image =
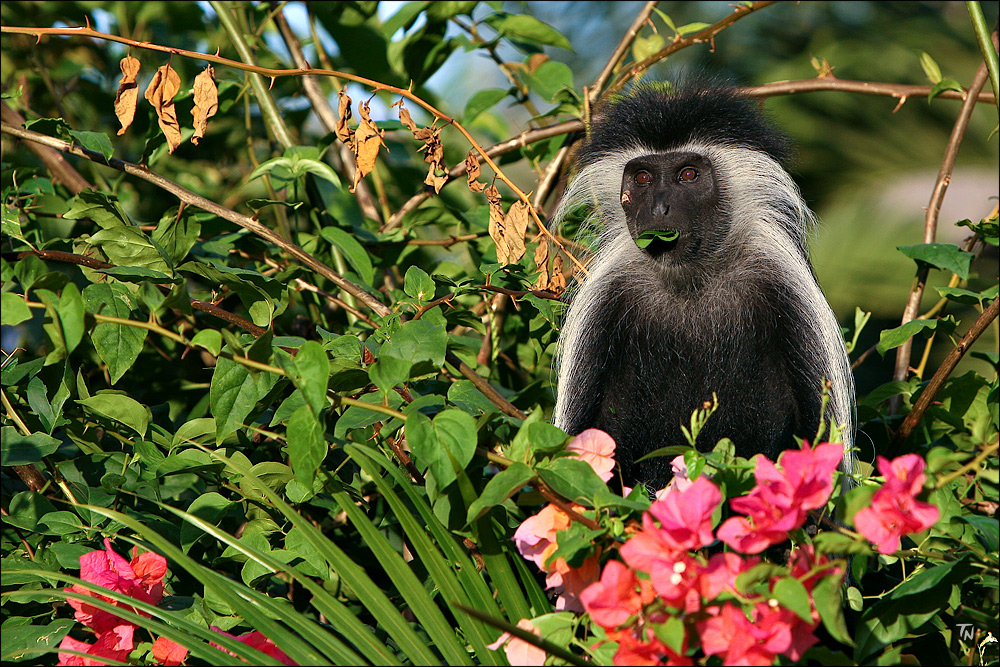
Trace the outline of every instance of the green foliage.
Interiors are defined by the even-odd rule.
[[[554,609],[542,577],[513,547],[513,532],[549,498],[576,504],[582,518],[561,534],[554,554],[573,566],[614,553],[650,503],[640,489],[621,497],[588,464],[566,452],[567,434],[548,423],[554,400],[552,365],[561,313],[558,281],[573,261],[529,222],[524,256],[497,264],[494,209],[463,174],[434,194],[427,184],[462,162],[472,148],[453,118],[483,146],[498,142],[493,159],[523,193],[538,192],[545,169],[575,144],[576,135],[534,136],[518,144],[509,106],[541,125],[581,118],[589,83],[573,59],[595,56],[545,20],[495,2],[409,2],[387,17],[376,2],[309,3],[310,25],[289,17],[291,39],[283,40],[267,3],[3,3],[3,100],[30,130],[92,155],[53,163],[5,133],[2,175],[3,471],[3,661],[55,665],[57,646],[68,636],[92,643],[94,637],[71,617],[81,557],[111,538],[122,555],[134,545],[167,557],[166,597],[155,606],[112,591],[92,603],[143,629],[129,662],[152,665],[151,638],[163,636],[190,649],[188,664],[268,664],[270,657],[211,628],[238,635],[258,629],[299,664],[506,664],[505,652],[487,647],[521,619],[531,619],[552,650],[551,662],[610,664],[615,648],[586,617]],[[850,587],[820,581],[811,597],[830,638],[807,657],[823,664],[934,660],[996,662],[996,650],[958,631],[963,622],[985,632],[997,616],[997,378],[970,371],[947,378],[911,438],[890,444],[890,435],[928,387],[920,376],[884,384],[859,401],[859,418],[878,451],[925,455],[941,520],[894,555],[880,555],[847,532],[822,531],[813,542],[823,554],[854,554]],[[921,269],[957,277],[938,293],[963,314],[931,314],[882,333],[878,352],[897,348],[920,332],[959,336],[998,297],[995,279],[983,284],[971,247],[934,243],[898,248]],[[405,90],[418,130],[372,111],[384,147],[355,191],[352,147],[325,118],[346,79],[353,96],[393,105]],[[132,127],[115,135],[119,60],[128,54],[140,60],[139,91],[168,60],[183,82],[174,103],[185,141],[170,152],[153,109],[142,97]],[[670,443],[650,455],[683,455],[690,478],[710,474],[732,498],[752,488],[752,462],[734,457],[732,442],[694,443],[715,405],[692,414],[688,444]],[[255,59],[240,66],[215,63],[220,108],[197,145],[191,142],[192,81],[207,59],[188,56],[214,47],[238,64],[243,47]],[[477,80],[459,102],[429,86],[458,57],[503,61],[504,83]],[[626,66],[713,25],[656,11],[654,26],[641,28]],[[848,520],[871,500],[871,453],[864,448],[860,486],[829,508]],[[810,595],[786,571],[771,593],[779,604],[808,620]],[[7,32],[7,27],[47,28],[91,24],[132,42]],[[311,98],[303,75],[261,77],[260,68],[291,70],[299,47],[311,64],[346,74],[311,77],[321,93]],[[915,58],[934,85],[933,105],[957,104],[939,95],[957,85],[926,52]],[[479,185],[497,184],[500,220],[519,196],[483,163]],[[685,625],[673,617],[657,631],[664,644],[680,651]],[[964,226],[996,248],[996,214]],[[356,103],[347,127],[357,139],[365,126]],[[768,564],[746,578],[759,584],[780,567]],[[858,309],[852,351],[869,316]],[[997,353],[977,352],[996,369]],[[170,57],[139,42],[171,48]]]

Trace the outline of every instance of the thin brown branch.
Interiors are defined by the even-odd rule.
[[[752,98],[765,98],[774,96],[825,91],[838,91],[869,95],[887,96],[904,99],[911,97],[926,98],[934,87],[927,85],[898,84],[842,79],[832,76],[826,76],[802,80],[772,82],[758,86],[740,87],[736,89],[739,93]],[[990,92],[981,92],[977,95],[953,90],[945,90],[938,95],[937,99],[964,100],[971,95],[976,103],[995,103],[995,95]]]
[[[488,381],[479,375],[470,367],[458,358],[450,349],[446,354],[446,361],[457,369],[463,376],[471,381],[477,388],[482,393],[502,410],[505,414],[520,419],[525,419],[526,415],[515,406],[497,392]]]
[[[1000,309],[1000,299],[994,299],[990,305],[977,319],[952,351],[947,356],[923,390],[910,412],[906,417],[895,435],[892,446],[894,450],[910,435],[936,397],[944,383],[971,346],[997,316]]]
[[[590,106],[597,102],[602,90],[616,68],[625,56],[642,27],[649,19],[657,3],[653,0],[646,3],[635,18],[617,46],[606,64],[592,85],[587,88],[587,98]]]
[[[923,243],[932,243],[935,239],[940,208],[949,184],[959,149],[980,92],[988,78],[988,72],[984,62],[979,69],[969,89],[969,95],[963,103],[953,127],[934,189],[926,211],[924,230]],[[901,321],[901,325],[911,321],[917,314],[923,294],[929,269],[926,265],[918,269]],[[898,381],[904,380],[908,373],[912,348],[912,338],[897,349],[893,380]],[[901,403],[898,398],[890,402],[890,412],[897,412]]]
[[[631,80],[657,62],[680,50],[697,43],[710,42],[722,31],[738,20],[769,5],[774,4],[775,0],[757,0],[752,6],[738,5],[734,8],[733,12],[723,19],[703,30],[683,38],[679,37],[671,44],[649,57],[631,66],[619,75],[606,91],[605,95],[618,92]]]
[[[79,194],[82,190],[94,188],[81,174],[68,163],[59,151],[36,143],[29,143],[28,148],[38,156],[57,182],[62,183],[72,194]],[[22,126],[25,120],[19,113],[9,106],[6,101],[0,101],[0,115],[2,121],[18,127]]]

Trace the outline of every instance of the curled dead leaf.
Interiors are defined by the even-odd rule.
[[[548,242],[544,239],[540,238],[534,254],[535,265],[540,272],[533,289],[538,290],[542,290],[547,289],[549,285],[548,266],[549,251]]]
[[[391,106],[398,106],[399,110],[399,121],[412,132],[416,132],[418,128],[417,124],[413,120],[409,113],[408,109],[405,108],[404,103],[404,99],[400,97],[400,100]]]
[[[502,264],[508,264],[507,260],[509,256],[504,229],[504,213],[502,208],[500,195],[497,189],[494,185],[490,185],[483,191],[489,203],[489,220],[488,231],[496,246],[497,254],[497,261]]]
[[[130,56],[127,56],[120,61],[122,76],[114,103],[115,114],[123,127],[116,133],[120,136],[124,134],[133,121],[137,106],[138,97],[137,76],[141,66],[139,60]]]
[[[503,221],[505,242],[508,250],[508,263],[518,262],[525,252],[525,235],[529,220],[529,207],[527,203],[520,200],[511,205]]]
[[[566,280],[563,271],[563,259],[562,255],[557,255],[553,261],[553,267],[551,277],[549,281],[548,289],[558,295],[563,293],[566,289]]]
[[[338,119],[335,128],[336,135],[339,140],[353,149],[354,131],[348,126],[348,122],[352,116],[351,103],[351,99],[346,93],[344,89],[339,92],[338,99]]]
[[[370,117],[370,108],[367,102],[362,102],[359,108],[360,121],[354,136],[354,145],[357,162],[357,170],[350,191],[354,192],[361,178],[371,172],[375,165],[380,147],[384,145],[383,139],[384,130],[379,130]]]
[[[171,154],[181,142],[181,133],[176,114],[176,109],[173,103],[173,99],[180,89],[180,77],[168,64],[158,68],[145,92],[145,99],[150,102],[157,114],[159,126],[163,132],[168,144],[168,150]]]
[[[481,170],[479,160],[475,151],[471,150],[465,160],[468,187],[474,192],[483,192],[487,185],[478,180]]]
[[[194,120],[194,134],[191,141],[197,145],[206,132],[208,119],[216,114],[218,110],[218,92],[214,80],[214,68],[209,64],[203,71],[196,76],[193,89],[194,105],[192,113]]]

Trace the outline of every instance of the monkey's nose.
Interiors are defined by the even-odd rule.
[[[651,211],[654,216],[664,217],[668,215],[670,211],[670,207],[669,202],[665,199],[658,199],[655,200]]]

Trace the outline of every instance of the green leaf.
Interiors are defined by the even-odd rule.
[[[104,417],[117,421],[130,428],[144,438],[146,434],[151,416],[148,408],[144,406],[134,399],[121,394],[101,393],[85,399],[75,401],[90,410]]]
[[[921,51],[919,58],[920,64],[929,81],[933,84],[938,84],[942,79],[942,74],[940,68],[934,59],[930,55],[925,52]]]
[[[653,241],[668,242],[676,240],[679,236],[679,231],[671,229],[669,230],[649,230],[641,233],[636,239],[636,244],[639,248],[646,249]]]
[[[6,326],[14,326],[31,318],[32,314],[30,308],[26,305],[24,297],[21,295],[9,292],[5,292],[0,295],[0,317],[2,317],[2,324]]]
[[[946,90],[952,90],[961,93],[965,92],[960,83],[956,80],[952,78],[945,78],[934,85],[928,95],[928,100],[929,102]]]
[[[151,235],[152,241],[158,245],[174,264],[182,262],[196,243],[201,232],[201,223],[199,219],[199,215],[186,208],[180,213],[170,210],[162,217]]]
[[[295,357],[289,359],[282,364],[295,386],[302,392],[307,404],[318,419],[328,407],[327,388],[330,372],[330,364],[326,352],[320,343],[313,341],[306,341],[299,349]]]
[[[507,96],[508,91],[504,89],[491,88],[476,91],[470,98],[466,104],[463,115],[463,123],[467,125],[471,123],[474,119],[487,110],[493,107]]]
[[[380,356],[387,355],[411,362],[415,365],[412,374],[432,372],[440,368],[444,362],[448,337],[445,328],[424,319],[407,321],[401,324],[398,330],[392,333],[389,341],[380,349]]]
[[[173,276],[172,266],[159,247],[155,244],[141,231],[133,227],[119,226],[113,228],[103,229],[92,235],[88,241],[91,245],[101,248],[102,252],[106,255],[111,263],[122,266],[147,268]]]
[[[321,231],[322,236],[344,253],[345,258],[366,285],[372,286],[374,280],[374,273],[369,254],[353,235],[342,229],[326,225]]]
[[[574,457],[562,457],[545,463],[539,464],[536,469],[539,476],[555,491],[560,495],[576,502],[592,505],[594,496],[608,490],[606,485],[587,462]]]
[[[132,367],[142,350],[147,334],[147,329],[105,322],[97,325],[91,335],[91,339],[100,357],[108,366],[112,386]],[[135,306],[131,293],[119,284],[105,283],[94,283],[85,288],[83,294],[88,312],[129,319]]]
[[[912,320],[898,327],[880,332],[880,340],[875,349],[882,355],[889,350],[900,346],[917,333],[935,331],[942,331],[949,334],[954,331],[958,323],[951,315],[942,318],[929,320],[923,319]]]
[[[434,282],[428,274],[416,265],[412,265],[407,270],[404,281],[404,292],[415,299],[419,302],[427,302],[433,300],[435,292],[435,286]]]
[[[0,657],[4,662],[11,661],[17,662],[24,660],[37,664],[44,653],[54,653],[62,640],[75,625],[74,619],[60,619],[44,625],[30,625],[16,626],[8,622],[4,623],[2,650],[0,650]],[[8,571],[6,564],[3,570]]]
[[[394,387],[404,384],[409,378],[412,365],[410,361],[403,360],[388,354],[381,354],[377,360],[368,366],[368,373],[371,380],[382,392],[390,392]]]
[[[557,61],[550,60],[541,64],[529,77],[528,82],[532,90],[547,101],[553,101],[557,94],[564,89],[572,90],[574,86],[572,70],[565,64]]]
[[[23,436],[12,426],[6,426],[2,428],[2,436],[0,446],[0,465],[7,466],[27,465],[39,462],[45,457],[55,452],[61,446],[61,441],[44,433],[38,432]]]
[[[86,149],[102,154],[107,161],[114,155],[114,148],[110,139],[106,133],[81,130],[71,130],[70,133],[79,145]]]
[[[572,47],[569,41],[555,29],[534,17],[526,14],[522,15],[494,15],[486,18],[486,22],[496,29],[499,36],[524,40],[532,42],[554,46],[572,51]]]
[[[847,627],[846,620],[844,614],[843,589],[838,577],[822,577],[813,588],[812,595],[814,603],[824,627],[836,641],[849,646],[854,644]]]
[[[534,477],[534,471],[523,463],[517,462],[493,476],[478,497],[468,508],[466,521],[470,524],[477,520],[491,508],[502,503],[511,497]]]
[[[449,409],[439,413],[431,420],[419,412],[412,413],[407,417],[406,426],[407,441],[415,455],[416,461],[421,470],[431,469],[440,490],[445,489],[457,479],[457,473],[463,470],[473,458],[477,442],[477,432],[475,420],[468,414],[459,410]]]
[[[210,392],[212,412],[216,420],[216,442],[220,443],[229,435],[244,426],[244,422],[259,400],[264,397],[277,381],[278,377],[266,372],[254,370],[225,357],[220,357],[212,377]]]
[[[963,280],[967,280],[973,254],[960,249],[956,244],[929,243],[909,246],[896,246],[899,251],[919,263],[923,262],[939,269],[949,271],[957,275]]]
[[[677,33],[681,35],[686,35],[696,33],[710,27],[710,24],[702,22],[694,22],[677,27]]]
[[[296,478],[307,488],[311,489],[316,472],[320,467],[326,455],[328,450],[324,435],[325,430],[322,423],[307,404],[294,411],[287,424],[286,439],[288,444],[289,460]]]
[[[803,584],[794,577],[781,577],[775,583],[771,592],[771,597],[775,599],[784,607],[795,613],[801,619],[807,623],[812,623],[810,598],[809,593]]]
[[[206,329],[198,332],[191,340],[191,344],[201,347],[214,356],[219,356],[222,348],[222,335],[218,330],[210,329]]]

